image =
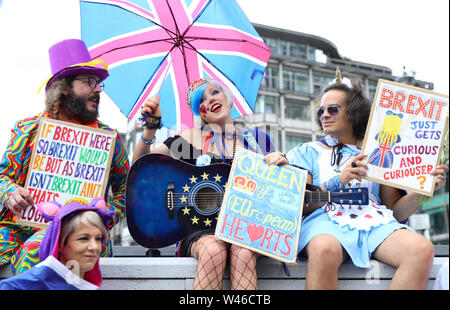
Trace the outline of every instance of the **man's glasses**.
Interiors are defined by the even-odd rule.
[[[339,111],[339,110],[345,108],[334,104],[330,105],[329,105],[326,109],[329,115],[334,116],[338,115]],[[320,120],[321,118],[325,112],[325,108],[321,107],[317,110],[317,116]]]
[[[98,85],[103,91],[104,87],[104,83],[96,80],[95,78],[91,77],[78,77],[74,79],[77,80],[87,80],[88,85],[92,88],[95,89],[97,86]]]

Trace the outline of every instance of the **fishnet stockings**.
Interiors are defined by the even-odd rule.
[[[191,255],[198,260],[198,264],[193,288],[196,290],[221,290],[223,285],[222,281],[227,259],[227,246],[225,242],[215,239],[213,235],[204,235],[191,245]]]
[[[198,260],[198,264],[196,274],[194,281],[194,289],[211,290],[221,290],[223,285],[223,277],[227,260],[227,252],[229,244],[217,239],[212,235],[204,235],[191,245],[191,255]],[[245,290],[258,289],[256,267],[256,263],[259,255],[247,249],[235,245],[231,245],[230,250],[231,254],[230,261],[230,267],[231,289],[240,290]]]
[[[230,261],[230,267],[231,289],[236,290],[258,290],[256,267],[257,260],[259,256],[258,254],[247,249],[234,245],[232,245],[230,250],[231,254]]]

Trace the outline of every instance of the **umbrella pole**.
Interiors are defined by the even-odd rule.
[[[168,64],[162,77],[159,87],[156,92],[156,97],[159,97],[159,94],[162,88],[162,85],[168,74],[170,67],[171,63],[171,59],[169,57],[168,62]],[[141,126],[144,126],[146,122],[146,119],[150,116],[147,112],[146,114],[141,116],[139,119],[140,123],[141,121]]]

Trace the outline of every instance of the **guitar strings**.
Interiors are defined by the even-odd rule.
[[[308,193],[308,192],[304,194],[310,196],[319,196],[319,198],[328,198],[328,192],[314,192]],[[194,195],[199,196],[224,196],[226,192],[217,192],[213,193],[197,193]],[[343,192],[332,192],[331,197],[336,196],[343,196],[351,194],[359,193],[357,192],[353,193]],[[178,192],[176,193],[172,193],[173,196],[179,197],[184,195],[190,195],[187,193]],[[316,197],[310,197],[314,199]]]
[[[209,202],[215,199],[223,199],[226,193],[223,192],[217,192],[213,193],[197,193],[195,196],[195,202]],[[305,195],[305,200],[310,203],[319,202],[327,202],[329,197],[327,192],[306,192]],[[171,196],[172,199],[184,199],[189,197],[189,195],[185,193],[173,193]],[[338,196],[346,196],[350,194],[347,192],[333,192],[330,198],[338,199],[337,195]],[[363,199],[359,199],[345,199],[350,200],[357,202]]]

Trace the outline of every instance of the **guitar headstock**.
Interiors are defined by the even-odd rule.
[[[369,205],[369,193],[367,188],[343,188],[333,192],[319,191],[313,191],[305,193],[305,200],[310,203],[319,202],[332,202],[337,204],[356,205]]]
[[[343,188],[334,192],[330,192],[331,202],[338,204],[357,205],[369,205],[369,194],[367,188]]]

